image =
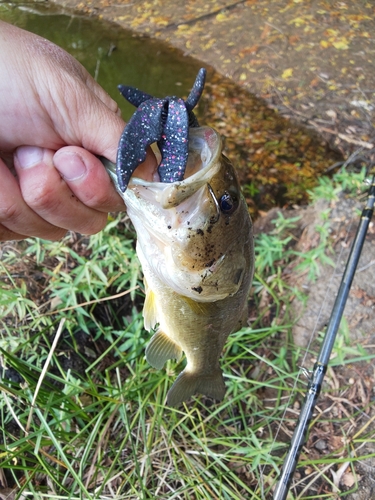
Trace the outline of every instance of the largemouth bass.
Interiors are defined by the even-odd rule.
[[[234,169],[228,159],[222,155],[221,137],[210,126],[189,129],[189,146],[187,164],[183,180],[171,183],[159,182],[149,182],[137,177],[137,170],[123,193],[113,168],[106,165],[116,186],[126,205],[128,214],[137,232],[137,253],[143,269],[146,295],[143,313],[145,328],[149,331],[157,328],[146,349],[146,359],[154,367],[160,370],[168,359],[179,359],[184,351],[187,361],[186,368],[179,375],[167,395],[167,405],[176,406],[198,392],[221,401],[225,393],[225,386],[219,360],[227,337],[247,323],[247,301],[253,274],[253,236],[251,220]]]

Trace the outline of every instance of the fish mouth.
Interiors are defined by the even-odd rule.
[[[154,180],[150,181],[143,178],[142,172],[135,172],[129,183],[128,187],[137,198],[139,203],[140,198],[146,202],[157,203],[163,209],[168,209],[180,206],[185,200],[189,199],[203,187],[209,185],[209,181],[217,172],[220,168],[219,162],[215,162],[221,151],[221,140],[219,135],[216,131],[209,127],[189,128],[189,151],[188,160],[183,180],[172,183],[159,182]],[[155,173],[153,179],[158,178]],[[130,200],[126,200],[128,206]]]
[[[202,231],[211,223],[215,223],[218,219],[218,211],[217,202],[209,183],[221,168],[221,139],[218,133],[212,128],[205,126],[189,129],[189,155],[184,180],[171,183],[149,181],[133,176],[123,197],[130,217],[137,231],[138,238],[142,238],[141,231],[148,231],[159,248],[164,251],[166,246],[170,246],[171,238],[179,247],[195,231]]]

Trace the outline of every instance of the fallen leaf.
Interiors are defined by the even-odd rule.
[[[317,76],[316,79],[315,77],[312,81],[311,79],[310,86],[312,87],[316,87],[318,84],[319,86],[320,80]]]
[[[297,35],[292,35],[288,37],[288,40],[291,45],[295,45],[300,39],[301,38]]]
[[[351,487],[355,484],[356,481],[353,473],[351,472],[347,472],[349,473],[346,473],[342,476],[341,483],[342,484],[350,488]],[[360,480],[360,476],[357,476],[357,480],[359,481]]]
[[[295,18],[288,22],[288,24],[293,24],[297,27],[301,26],[305,24],[306,24],[306,20],[304,18],[300,17],[296,18]]]
[[[257,53],[258,49],[259,49],[259,45],[256,44],[249,47],[246,47],[240,50],[239,53],[240,57],[244,57],[246,53],[247,54],[252,54]]]
[[[271,31],[271,29],[270,25],[266,24],[263,30],[261,35],[261,39],[263,40],[268,37]]]
[[[291,77],[293,73],[293,68],[289,68],[284,70],[281,76],[283,79],[287,79]]]
[[[348,42],[344,39],[342,40],[336,41],[331,44],[337,49],[340,50],[347,50],[349,47]]]
[[[227,20],[228,18],[227,14],[223,13],[218,13],[216,16],[216,20],[219,22],[223,22]]]

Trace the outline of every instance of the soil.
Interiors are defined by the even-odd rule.
[[[372,123],[375,104],[374,38],[375,8],[373,2],[341,2],[286,0],[237,1],[159,0],[140,1],[120,0],[52,0],[56,4],[108,20],[140,34],[162,40],[211,66],[219,73],[230,79],[242,95],[245,90],[263,99],[282,116],[318,133],[341,158],[356,158],[367,164],[371,163],[374,151],[375,133]],[[328,319],[359,218],[357,210],[363,208],[363,200],[348,199],[342,193],[338,203],[320,202],[313,206],[291,209],[285,212],[288,216],[301,215],[297,247],[305,252],[318,244],[322,214],[328,209],[332,244],[336,267],[320,266],[320,278],[313,284],[290,269],[290,282],[309,293],[307,303],[293,302],[294,313],[299,319],[293,331],[295,343],[305,349],[313,336],[308,352],[314,352],[319,332],[323,330]],[[350,429],[347,424],[330,429],[317,425],[310,435],[308,447],[320,451],[334,448],[336,442],[354,435],[368,422],[372,425],[375,376],[373,366],[365,362],[337,365],[328,370],[325,384],[331,388],[330,397],[319,402],[320,411],[328,409],[338,419],[343,415],[350,416],[358,407],[361,415]],[[344,340],[345,348],[363,346],[369,354],[373,354],[375,345],[375,262],[372,250],[375,238],[375,226],[371,224],[345,311],[349,337]],[[374,459],[369,459],[355,465],[359,490],[346,498],[357,500],[374,498]],[[333,471],[332,476],[342,492],[349,487],[351,470],[349,465],[342,470]],[[269,231],[271,217],[278,209],[258,220],[255,225],[258,231]],[[361,448],[361,455],[374,453],[374,444],[366,443],[366,452]],[[314,360],[310,354],[304,361],[306,368],[311,369]],[[332,498],[339,498],[332,485]]]

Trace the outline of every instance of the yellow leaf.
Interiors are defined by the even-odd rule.
[[[241,82],[242,81],[245,81],[247,77],[246,73],[242,73],[239,78]]]
[[[185,31],[189,30],[190,26],[187,24],[181,24],[177,26],[177,29],[180,31]]]
[[[150,19],[153,24],[157,24],[162,26],[166,26],[169,24],[170,20],[170,18],[165,16],[157,16],[155,17],[151,17]]]
[[[340,50],[345,50],[349,48],[349,46],[346,40],[345,39],[341,39],[343,40],[336,41],[331,44],[337,49]]]
[[[328,28],[326,31],[327,35],[333,36],[337,36],[339,33],[339,31],[334,29]]]
[[[327,48],[329,46],[329,42],[328,42],[325,40],[321,40],[320,42],[320,46],[324,48]]]
[[[306,24],[306,20],[300,17],[296,18],[295,18],[288,22],[290,23],[287,24],[293,24],[298,27],[302,25]]]
[[[216,15],[216,19],[218,22],[222,22],[227,20],[227,15],[223,13],[220,13]]]
[[[206,43],[206,44],[202,46],[203,51],[204,50],[207,50],[211,48],[216,42],[216,40],[212,38]]]
[[[287,79],[291,77],[293,73],[293,68],[289,68],[285,70],[284,70],[281,76],[283,79]]]

